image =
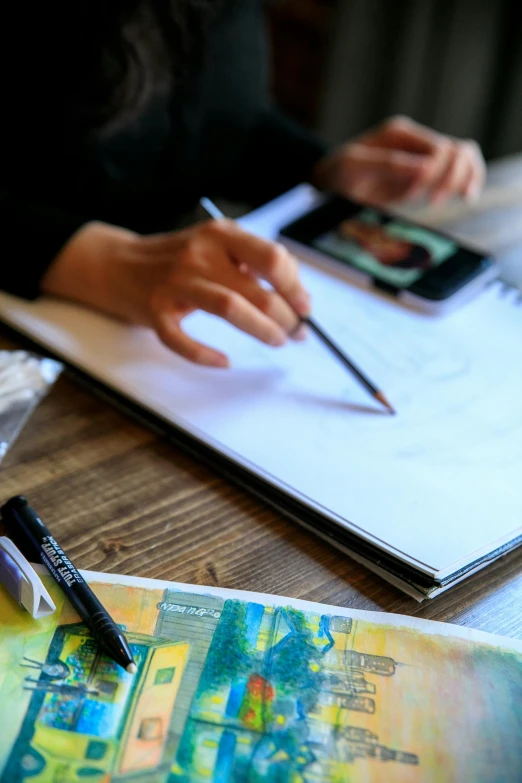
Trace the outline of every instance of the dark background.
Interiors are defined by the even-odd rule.
[[[479,140],[487,159],[522,151],[522,30],[518,19],[521,7],[511,0],[278,0],[269,4],[268,13],[273,45],[273,93],[279,105],[303,123],[320,131],[333,143],[349,138],[391,114],[403,113],[442,132]]]

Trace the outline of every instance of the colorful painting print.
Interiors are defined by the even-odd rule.
[[[124,783],[251,783],[396,782],[521,783],[522,771],[522,643],[446,625],[397,616],[360,612],[268,596],[98,574],[87,574],[97,594],[126,633],[139,670],[132,676],[104,656],[49,578],[44,581],[58,607],[55,615],[35,622],[1,588],[0,687],[0,783]]]

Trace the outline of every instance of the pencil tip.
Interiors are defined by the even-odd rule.
[[[134,662],[127,664],[126,671],[129,672],[131,674],[136,674],[137,672],[137,667],[135,663]]]
[[[374,396],[383,406],[387,408],[388,412],[392,415],[396,415],[396,411],[393,407],[389,402],[383,393],[379,391]]]

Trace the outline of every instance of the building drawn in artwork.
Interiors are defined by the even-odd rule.
[[[419,760],[417,755],[410,753],[391,749],[379,744],[378,737],[375,733],[363,728],[352,726],[345,726],[337,732],[339,737],[338,746],[346,760],[354,760],[358,757],[363,758],[373,758],[385,761],[395,761],[406,764],[417,765]]]
[[[77,623],[58,627],[52,639],[47,660],[39,665],[37,661],[25,659],[21,666],[41,669],[38,680],[28,674],[23,685],[32,695],[19,738],[11,754],[4,779],[15,782],[27,778],[36,783],[63,780],[101,779],[125,781],[154,772],[161,766],[168,737],[169,727],[187,662],[189,650],[189,644],[138,634],[126,635],[139,671],[132,676],[103,655],[83,624]]]
[[[22,728],[2,777],[2,783],[99,780],[108,783],[188,783],[252,781],[259,783],[312,783],[340,778],[363,758],[369,763],[419,764],[417,754],[389,747],[371,730],[357,725],[358,715],[371,720],[379,711],[379,681],[396,676],[397,662],[386,656],[369,655],[356,648],[356,624],[352,619],[251,602],[165,590],[151,615],[156,618],[149,634],[127,634],[139,670],[134,678],[104,657],[81,623],[58,626],[44,661],[26,657],[20,662],[25,692],[32,694]]]

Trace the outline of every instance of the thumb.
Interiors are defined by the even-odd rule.
[[[385,185],[387,191],[392,187],[394,198],[406,188],[415,187],[423,182],[429,174],[429,157],[423,154],[351,142],[343,146],[320,163],[317,174],[318,186],[323,189],[336,191],[348,197],[363,199],[370,197],[375,189],[379,191],[378,198],[388,200],[393,198],[387,194],[383,197],[382,190]]]
[[[382,206],[392,202],[402,200],[410,193],[422,187],[429,172],[429,159],[424,155],[409,152],[378,147],[369,147],[355,143],[348,146],[343,150],[336,170],[337,191],[349,198]]]
[[[353,175],[357,173],[390,175],[411,177],[420,176],[426,171],[428,163],[427,156],[422,154],[377,147],[371,147],[361,144],[351,144],[345,151],[343,156],[345,165],[351,170]]]

